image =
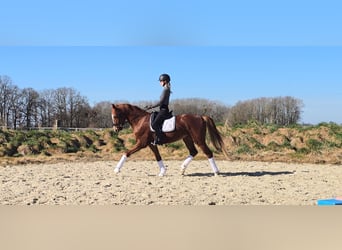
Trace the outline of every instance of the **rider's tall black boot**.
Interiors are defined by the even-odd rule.
[[[160,145],[162,144],[162,140],[163,134],[161,130],[162,129],[157,129],[155,132],[155,139],[153,144],[156,145]]]

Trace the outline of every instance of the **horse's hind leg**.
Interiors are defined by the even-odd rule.
[[[149,146],[152,151],[154,154],[157,162],[160,169],[159,177],[160,176],[164,176],[166,173],[166,168],[163,163],[162,159],[157,146],[155,145],[150,144]]]
[[[217,174],[218,176],[219,170],[217,166],[213,157],[213,153],[212,152],[209,148],[205,141],[205,139],[198,145],[208,158],[210,165],[216,177]]]
[[[184,161],[181,166],[181,175],[185,175],[184,174],[187,167],[195,156],[199,153],[198,152],[191,137],[189,136],[184,138],[183,139],[183,140],[185,144],[189,151],[189,155]]]

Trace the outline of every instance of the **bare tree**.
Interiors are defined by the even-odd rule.
[[[82,96],[78,93],[74,96],[73,114],[72,118],[73,120],[72,122],[73,126],[78,127],[89,127],[90,123],[90,119],[92,114],[92,109],[89,104],[87,98]]]
[[[58,88],[59,89],[56,89],[54,95],[54,102],[56,113],[56,118],[59,122],[58,126],[65,127],[69,126],[68,125],[67,104],[67,88]]]
[[[233,125],[240,124],[245,124],[249,121],[253,120],[258,122],[262,124],[268,124],[288,125],[298,123],[301,117],[301,110],[303,106],[303,102],[300,100],[292,97],[286,96],[287,97],[265,98],[261,98],[238,102],[235,106],[232,107],[229,114],[228,119],[229,124]]]
[[[21,106],[20,110],[22,113],[22,115],[24,122],[25,127],[29,128],[32,127],[37,127],[39,126],[38,113],[38,107],[39,93],[33,89],[31,88],[26,88],[24,89],[23,89],[20,97],[21,101]]]
[[[185,114],[187,113],[201,115],[207,115],[211,117],[217,122],[221,122],[225,121],[228,115],[230,109],[231,108],[218,101],[211,101],[206,99],[196,98],[189,98],[187,99],[177,99],[171,102],[171,108],[174,109],[175,114]]]
[[[55,107],[56,113],[56,117],[59,121],[59,126],[66,127],[85,127],[89,125],[89,120],[87,116],[92,111],[86,97],[81,96],[79,92],[72,88],[60,88],[55,91],[54,100]]]
[[[8,116],[9,101],[12,90],[14,87],[14,86],[10,77],[6,76],[0,76],[0,126],[5,126],[7,127],[9,125],[8,122],[9,117]]]
[[[111,111],[111,102],[107,101],[101,101],[103,102],[96,103],[93,108],[92,111],[91,120],[90,118],[91,125],[92,127],[107,128],[108,128],[112,126]]]
[[[13,86],[13,87],[11,90],[11,92],[8,99],[9,100],[7,112],[8,123],[7,121],[8,126],[16,130],[17,126],[20,126],[21,116],[22,115],[21,112],[22,105],[21,104],[21,98],[22,92],[17,86]]]
[[[39,116],[41,121],[41,125],[44,127],[51,127],[54,125],[56,117],[56,111],[54,103],[55,92],[56,91],[51,89],[49,90],[45,90],[39,93]]]

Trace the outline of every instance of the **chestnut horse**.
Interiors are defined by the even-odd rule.
[[[176,115],[176,129],[172,132],[164,133],[163,143],[171,143],[181,139],[183,140],[189,152],[189,156],[185,160],[181,166],[181,174],[184,175],[186,168],[198,152],[195,146],[196,143],[207,157],[215,175],[219,174],[219,171],[214,160],[212,151],[211,151],[206,143],[206,130],[208,129],[211,140],[216,150],[221,151],[227,156],[227,152],[221,136],[214,123],[213,119],[207,116],[203,116],[187,114]],[[134,134],[136,138],[136,145],[131,149],[125,152],[118,163],[115,169],[115,173],[119,173],[124,163],[130,155],[148,146],[154,154],[160,170],[159,176],[165,175],[166,170],[159,152],[157,145],[152,144],[155,133],[150,130],[150,113],[136,106],[128,104],[112,104],[112,114],[113,128],[116,133],[122,130],[126,121],[131,125]]]

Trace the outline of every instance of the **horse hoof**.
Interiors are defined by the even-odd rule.
[[[220,173],[219,172],[215,172],[214,175],[215,177],[219,176]]]
[[[115,174],[119,174],[120,173],[120,169],[115,168],[114,171]]]
[[[166,172],[166,169],[162,169],[164,170],[161,170],[158,176],[161,177],[165,176]]]
[[[185,174],[185,168],[181,168],[181,175],[184,176]]]

